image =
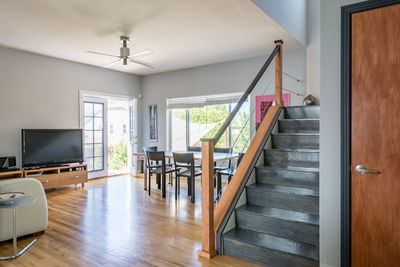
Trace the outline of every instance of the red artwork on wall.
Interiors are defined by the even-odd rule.
[[[275,99],[275,95],[264,95],[262,96],[256,96],[256,126],[258,130],[258,128],[262,120],[265,116],[269,108],[272,106]],[[289,106],[289,94],[282,94],[282,98],[284,105],[285,106]]]

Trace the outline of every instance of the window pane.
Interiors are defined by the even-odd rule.
[[[174,109],[170,111],[172,115],[171,124],[172,150],[177,151],[186,151],[186,109]]]
[[[95,147],[94,153],[94,156],[103,156],[103,145],[101,144],[97,144],[93,146]]]
[[[93,171],[93,167],[94,159],[92,158],[86,158],[85,160],[87,164],[88,171]]]
[[[214,137],[224,122],[228,115],[228,105],[224,104],[220,105],[207,106],[202,108],[196,108],[190,109],[190,146],[200,146],[201,142],[201,138],[206,137]],[[229,141],[228,136],[226,133],[220,140],[217,145],[217,147],[229,147]]]
[[[85,143],[93,143],[93,131],[87,131],[86,129],[85,134]]]
[[[103,168],[103,158],[101,157],[98,157],[94,158],[94,169],[97,170],[102,170]]]
[[[103,132],[101,131],[94,131],[94,143],[103,143]]]
[[[90,103],[85,102],[84,105],[84,116],[93,116],[93,105],[94,104]]]
[[[94,118],[94,130],[102,130],[103,128],[103,118]]]
[[[91,117],[85,117],[85,127],[84,125],[85,130],[89,130],[93,129],[93,118]]]
[[[85,152],[84,156],[87,157],[93,157],[93,145],[91,144],[85,144]]]
[[[99,117],[103,117],[103,104],[94,104],[94,116]]]

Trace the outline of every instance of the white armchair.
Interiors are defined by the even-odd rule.
[[[17,179],[0,180],[0,193],[11,192],[22,192],[28,195],[36,196],[37,200],[32,204],[25,207],[17,208],[17,237],[35,233],[45,231],[48,224],[48,216],[47,201],[45,193],[41,183],[37,180],[32,178],[15,178]],[[0,212],[0,242],[6,240],[12,239],[13,223],[13,213],[12,209],[2,209]]]

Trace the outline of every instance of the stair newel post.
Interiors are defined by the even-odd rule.
[[[277,106],[283,106],[282,93],[282,49],[283,41],[281,40],[277,40],[276,42],[275,40],[275,45],[280,47],[275,57],[275,101]]]
[[[216,255],[215,243],[214,218],[214,161],[213,157],[214,149],[214,139],[203,139],[202,142],[202,249],[198,251],[198,255],[210,259]]]

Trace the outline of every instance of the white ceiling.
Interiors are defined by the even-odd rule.
[[[303,46],[298,42],[249,0],[51,0],[0,0],[0,45],[97,66],[103,66],[113,61],[113,58],[90,54],[84,51],[91,50],[118,55],[120,46],[119,37],[124,34],[130,36],[131,40],[129,45],[132,53],[150,49],[154,54],[137,58],[155,65],[155,70],[135,64],[124,66],[120,64],[114,65],[109,69],[144,75],[263,55],[270,54],[275,39],[284,39],[286,49],[295,49]]]

